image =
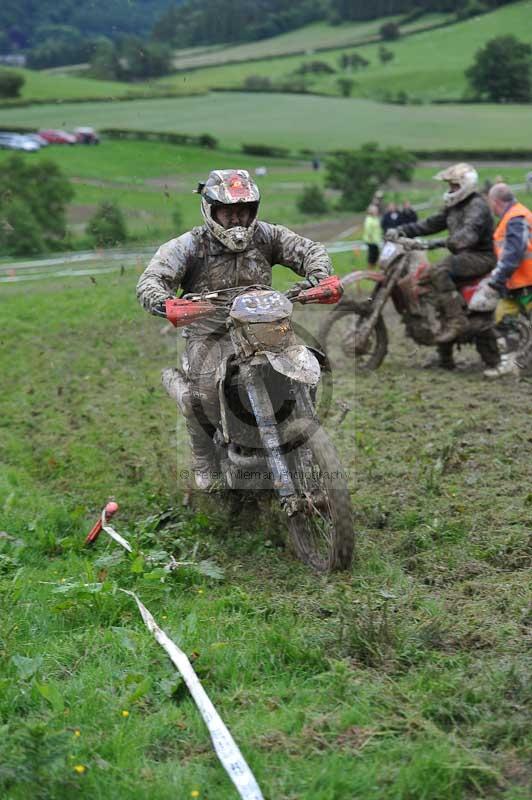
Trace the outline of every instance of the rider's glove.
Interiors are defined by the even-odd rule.
[[[497,266],[490,274],[487,282],[489,286],[503,296],[505,294],[506,286],[505,281],[498,272]]]
[[[432,239],[428,241],[428,247],[427,249],[431,250],[440,248],[444,248],[448,247],[448,239]]]
[[[315,274],[308,275],[304,281],[299,282],[294,285],[294,287],[302,291],[313,287],[319,284],[321,280],[322,280],[330,276],[325,273],[313,273]]]
[[[157,303],[152,307],[151,312],[152,314],[157,316],[166,318],[166,300],[173,298],[169,297]]]
[[[397,242],[402,234],[401,230],[398,228],[389,228],[384,234],[384,240],[391,242]]]

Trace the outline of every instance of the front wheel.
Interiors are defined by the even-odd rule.
[[[351,300],[340,303],[327,317],[319,330],[318,339],[324,349],[333,368],[340,370],[352,368],[366,370],[374,370],[378,368],[386,356],[388,347],[388,338],[387,331],[383,318],[379,316],[367,342],[364,352],[357,352],[355,345],[355,337],[357,328],[371,312],[371,306],[367,303]]]
[[[318,426],[310,437],[306,439],[304,420],[293,423],[289,439],[296,443],[300,429],[302,441],[287,454],[293,481],[297,490],[299,505],[303,508],[288,518],[290,540],[296,555],[301,561],[320,573],[349,569],[352,563],[355,537],[351,502],[345,474],[340,463],[336,450],[324,429]]]

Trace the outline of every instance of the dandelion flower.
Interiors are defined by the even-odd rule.
[[[200,796],[200,792],[197,790],[192,790],[190,796],[193,798],[197,798]]]
[[[84,765],[80,764],[76,764],[73,768],[76,773],[81,775],[85,773],[87,769],[88,768]]]
[[[76,737],[80,737],[81,735],[81,731],[79,729],[75,729],[73,735]]]
[[[121,713],[122,717],[126,718],[129,717],[130,713],[129,711],[124,709]]]

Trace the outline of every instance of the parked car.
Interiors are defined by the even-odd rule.
[[[28,138],[36,142],[40,147],[44,147],[48,146],[49,142],[43,137],[37,133],[28,133],[30,134],[25,134]]]
[[[76,138],[79,143],[88,144],[99,144],[100,140],[99,136],[95,129],[91,127],[76,127],[73,132]]]
[[[34,152],[40,150],[40,145],[27,136],[19,134],[7,132],[0,132],[0,148],[14,150],[30,152]]]
[[[55,144],[65,144],[74,145],[78,141],[75,135],[63,130],[55,129],[38,130],[38,134],[44,138],[47,142]]]

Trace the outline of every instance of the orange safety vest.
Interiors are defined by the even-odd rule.
[[[494,246],[498,261],[502,256],[507,225],[512,218],[519,217],[524,217],[528,225],[528,238],[527,249],[521,261],[516,269],[506,283],[508,289],[517,289],[526,286],[532,286],[532,213],[527,207],[520,203],[515,203],[508,210],[501,219],[494,233]]]

